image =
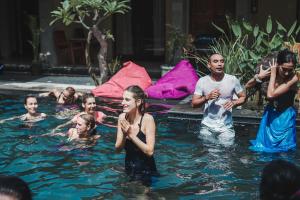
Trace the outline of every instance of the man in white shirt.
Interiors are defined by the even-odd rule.
[[[196,85],[196,88],[192,100],[192,106],[195,107],[205,106],[204,109],[203,120],[202,118],[200,133],[199,137],[207,138],[217,136],[220,142],[226,145],[230,145],[233,143],[235,134],[233,127],[232,116],[232,109],[234,106],[238,106],[244,103],[246,98],[246,95],[239,81],[235,76],[224,73],[224,59],[222,55],[215,53],[210,56],[208,64],[211,73],[199,79]],[[237,95],[237,99],[233,99],[233,95]]]

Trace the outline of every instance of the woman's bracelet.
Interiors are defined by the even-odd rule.
[[[254,78],[257,83],[262,83],[262,79],[261,81],[258,77],[258,74],[256,74],[255,73]]]

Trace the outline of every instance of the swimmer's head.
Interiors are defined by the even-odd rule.
[[[123,107],[123,111],[126,112],[129,107],[132,106],[137,106],[139,112],[142,114],[145,112],[145,101],[146,95],[143,90],[139,86],[135,85],[134,85],[126,88],[123,94],[123,99],[122,103]],[[135,100],[134,101],[134,105],[128,105],[131,103],[131,99]]]
[[[0,199],[15,200],[30,200],[32,199],[32,195],[30,189],[27,184],[26,182],[19,178],[14,176],[0,176]]]
[[[89,134],[94,133],[95,124],[96,124],[94,117],[95,116],[93,116],[89,114],[82,114],[78,117],[77,121],[76,128],[79,134]]]
[[[69,104],[70,103],[74,103],[74,101],[75,89],[72,87],[67,87],[62,93],[63,97],[62,97],[65,102],[65,103]]]
[[[38,106],[37,99],[35,96],[29,95],[25,97],[24,102],[24,106],[28,112],[28,113],[33,114],[35,114],[37,111]]]
[[[93,114],[96,108],[96,101],[94,95],[91,93],[87,93],[83,95],[82,101],[83,103],[82,102],[82,107],[83,107],[85,112],[91,114]]]
[[[294,53],[287,49],[286,49],[279,52],[277,58],[277,62],[280,75],[287,78],[293,76],[295,73],[295,68],[297,61],[296,56]]]

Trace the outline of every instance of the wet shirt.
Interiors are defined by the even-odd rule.
[[[232,110],[225,110],[223,106],[227,101],[233,100],[233,96],[243,91],[242,87],[239,80],[234,76],[225,74],[221,81],[215,81],[211,79],[210,75],[205,76],[199,79],[196,85],[194,94],[202,96],[204,95],[208,95],[212,90],[217,89],[219,90],[220,94],[219,98],[212,100],[208,100],[205,104],[203,117],[202,124],[211,127],[216,127],[216,128],[224,126],[232,126]]]

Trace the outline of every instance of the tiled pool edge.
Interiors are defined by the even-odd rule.
[[[190,96],[180,102],[168,111],[168,117],[170,120],[185,121],[183,120],[195,121],[200,123],[203,115],[202,109],[200,108],[192,108],[191,105],[190,100],[191,102],[191,96]],[[233,109],[232,115],[234,124],[237,125],[259,125],[261,120],[262,114],[260,114],[256,111],[243,108],[241,109]],[[297,130],[300,130],[300,117],[298,113],[298,115],[296,121]]]
[[[175,105],[167,112],[169,120],[177,120],[181,121],[185,120],[201,122],[202,117],[203,113],[200,108],[192,108],[190,104],[191,96],[190,96],[180,101],[178,100],[158,100],[150,99],[146,102],[162,104],[170,104]],[[24,93],[27,92],[36,92],[34,93],[48,91],[55,88],[63,89],[71,84],[35,82],[35,81],[22,82],[6,81],[0,81],[0,94],[14,94],[20,92]],[[233,109],[233,120],[235,124],[246,125],[260,125],[261,115],[257,112],[253,110],[243,108],[241,109]],[[81,92],[86,92],[96,87],[91,85],[80,85],[72,84],[75,89]],[[298,114],[296,123],[299,130],[300,130],[300,119]]]
[[[69,84],[64,84],[50,83],[36,82],[30,81],[26,82],[22,82],[4,81],[0,81],[0,90],[19,91],[29,91],[40,92],[47,91],[51,90],[55,88],[59,89],[63,89],[71,85]],[[86,92],[87,90],[89,91],[94,88],[95,88],[95,86],[85,85],[80,85],[72,84],[72,87],[79,91]]]

